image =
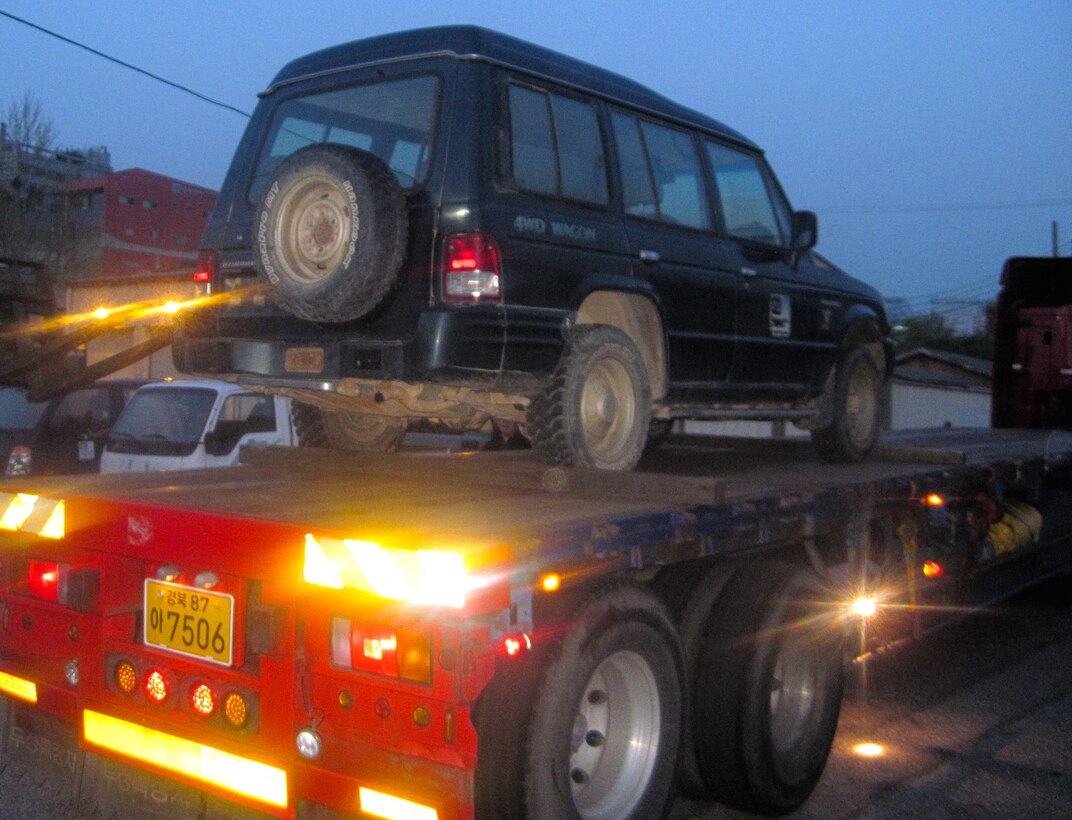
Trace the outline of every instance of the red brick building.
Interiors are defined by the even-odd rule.
[[[70,242],[64,265],[66,278],[120,278],[152,275],[193,268],[202,234],[218,195],[215,191],[141,169],[131,169],[69,183],[64,209]]]

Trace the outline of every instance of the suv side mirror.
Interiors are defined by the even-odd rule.
[[[810,249],[816,245],[818,237],[818,225],[816,213],[809,211],[795,211],[792,215],[792,225],[791,248],[794,252],[802,252]]]

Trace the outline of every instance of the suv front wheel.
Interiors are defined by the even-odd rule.
[[[835,379],[832,423],[827,427],[812,431],[812,440],[820,456],[828,461],[857,462],[864,460],[876,443],[879,433],[879,412],[882,390],[882,377],[869,351],[862,347],[855,347],[845,353],[838,364]]]
[[[607,470],[630,470],[636,465],[646,445],[651,412],[651,396],[648,376],[640,354],[631,339],[619,330],[610,326],[587,325],[573,329],[564,355],[549,385],[533,397],[528,410],[527,423],[535,449],[547,463]]]

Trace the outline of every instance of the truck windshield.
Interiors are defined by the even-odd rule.
[[[26,391],[21,388],[0,387],[0,429],[13,430],[27,430],[35,427],[46,407],[48,402],[29,402],[26,398]]]
[[[205,388],[160,388],[140,389],[125,408],[113,427],[108,439],[108,448],[115,452],[167,455],[189,454],[201,440],[210,413],[217,397],[216,391]]]
[[[375,154],[391,168],[403,188],[413,188],[423,180],[430,160],[430,145],[440,81],[436,77],[427,75],[354,86],[290,99],[282,102],[275,112],[266,142],[253,175],[249,195],[251,203],[259,202],[271,175],[287,157],[301,148],[322,143],[333,143],[357,148]]]

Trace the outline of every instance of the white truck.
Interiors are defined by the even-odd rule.
[[[248,444],[297,446],[298,439],[292,419],[290,399],[256,393],[226,382],[210,380],[182,380],[150,384],[137,391],[115,424],[105,444],[101,460],[101,472],[122,472],[221,467],[237,465],[240,446]]]

